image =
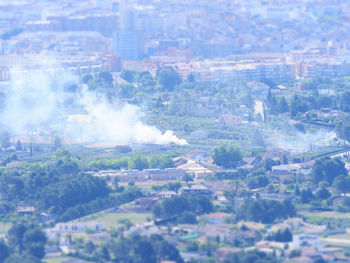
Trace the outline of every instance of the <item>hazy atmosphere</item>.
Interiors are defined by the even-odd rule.
[[[298,263],[350,262],[350,14],[350,2],[345,0],[220,0],[216,1],[140,0],[0,0],[0,263],[214,263]]]

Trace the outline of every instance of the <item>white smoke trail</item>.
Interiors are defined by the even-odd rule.
[[[127,104],[123,105],[110,105],[105,98],[96,95],[96,93],[90,91],[86,88],[83,88],[81,95],[80,102],[87,113],[88,118],[85,118],[81,121],[76,122],[75,125],[78,123],[81,129],[82,140],[87,141],[93,141],[95,140],[109,142],[120,144],[131,143],[141,143],[164,144],[175,143],[183,146],[187,141],[177,138],[172,131],[166,131],[165,133],[161,133],[156,127],[144,124],[141,120],[143,114],[137,106]]]
[[[308,132],[305,134],[298,131],[292,129],[293,131],[288,133],[278,132],[272,133],[272,136],[268,139],[268,143],[275,147],[283,148],[292,152],[299,153],[309,151],[316,148],[330,146],[335,146],[338,144],[337,137],[334,131],[324,130],[326,129],[320,129],[312,133]]]
[[[137,106],[126,104],[112,105],[102,96],[90,91],[85,87],[74,98],[74,94],[64,93],[64,85],[76,81],[76,77],[66,73],[60,72],[58,77],[56,73],[39,70],[31,72],[17,68],[11,71],[11,84],[7,94],[5,104],[0,116],[0,122],[12,132],[18,135],[23,135],[40,127],[50,131],[59,127],[64,130],[65,134],[69,136],[77,142],[110,142],[114,144],[146,143],[161,144],[168,144],[173,143],[181,145],[185,145],[187,141],[177,138],[172,131],[167,131],[163,133],[155,127],[146,125],[142,120],[143,114]],[[72,99],[74,104],[69,107],[79,109],[78,113],[84,112],[80,119],[73,116],[77,111],[67,112],[63,103],[66,98]]]

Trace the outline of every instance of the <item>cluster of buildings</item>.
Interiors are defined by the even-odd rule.
[[[332,77],[342,77],[350,74],[348,59],[350,54],[347,46],[350,23],[347,15],[349,7],[344,0],[326,0],[321,5],[318,1],[286,0],[277,2],[273,1],[252,0],[247,2],[237,1],[227,1],[211,2],[206,0],[199,3],[195,1],[180,2],[175,0],[163,2],[152,0],[121,1],[116,0],[102,1],[88,0],[70,3],[63,0],[35,3],[36,9],[30,8],[35,1],[27,0],[22,2],[0,3],[0,80],[9,79],[8,69],[12,67],[11,61],[16,61],[15,65],[24,65],[17,59],[24,54],[44,54],[58,58],[60,67],[78,73],[89,73],[104,70],[120,73],[123,63],[126,68],[142,70],[156,70],[157,66],[170,65],[176,68],[184,80],[192,72],[198,81],[207,82],[245,80],[285,82],[293,81],[297,78]],[[128,62],[144,61],[136,65]],[[67,61],[69,56],[75,61]],[[4,59],[10,62],[1,63]],[[213,58],[227,58],[219,60]]]
[[[140,171],[138,170],[113,170],[101,171],[94,173],[95,176],[104,177],[117,177],[120,182],[128,182],[132,180],[136,182],[141,181],[145,181],[149,180],[153,181],[174,180],[180,180],[185,175],[185,171],[180,169],[172,168],[167,168],[163,169],[145,169]]]

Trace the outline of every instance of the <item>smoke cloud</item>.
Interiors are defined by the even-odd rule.
[[[320,129],[314,132],[303,133],[296,130],[291,129],[289,132],[275,133],[268,139],[269,144],[274,145],[272,146],[282,148],[294,152],[299,153],[312,150],[319,149],[330,146],[335,146],[340,143],[334,131],[324,129]]]
[[[15,67],[11,72],[11,81],[0,117],[1,124],[17,135],[22,135],[30,133],[43,133],[47,134],[57,132],[76,142],[92,143],[101,142],[108,145],[139,143],[166,144],[175,143],[183,146],[187,142],[175,136],[173,132],[169,130],[163,133],[157,127],[146,125],[141,119],[145,116],[138,107],[120,102],[110,103],[105,96],[89,90],[85,87],[80,87],[76,93],[66,92],[65,88],[73,83],[78,83],[76,76],[67,73],[47,70],[28,71]]]

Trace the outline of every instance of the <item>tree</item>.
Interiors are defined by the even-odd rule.
[[[199,215],[213,211],[213,206],[209,198],[205,196],[185,195],[180,195],[182,196],[177,196],[170,198],[165,199],[159,203],[156,204],[153,209],[153,215],[158,218],[170,218],[176,216],[180,216],[184,214],[184,212],[190,212],[194,215]],[[185,215],[186,218],[189,215]]]
[[[123,70],[120,75],[120,77],[130,83],[132,83],[134,80],[134,76],[135,72],[128,70]]]
[[[188,74],[187,79],[188,82],[195,82],[195,77],[193,73],[191,72],[192,73]]]
[[[280,99],[278,106],[278,110],[280,113],[284,113],[289,111],[289,106],[284,96]]]
[[[338,122],[338,124],[336,126],[336,132],[338,137],[342,139],[348,141],[346,142],[350,142],[350,117],[346,117],[343,121]]]
[[[89,82],[89,81],[93,80],[93,78],[91,74],[87,74],[82,77],[82,81],[84,84],[88,84]]]
[[[295,94],[291,102],[290,108],[291,116],[294,117],[299,113],[305,113],[309,108],[308,100],[304,97],[296,95]]]
[[[173,70],[175,69],[171,67],[165,67],[163,68],[162,68],[159,74],[159,82],[161,86],[162,84],[163,89],[170,91],[174,90],[174,88],[176,85],[181,83],[181,78],[177,71]]]
[[[115,191],[118,191],[119,185],[119,178],[116,176],[114,176],[112,180],[112,184]]]
[[[95,250],[96,248],[94,244],[90,239],[85,245],[85,250],[88,254],[92,254]]]
[[[3,148],[7,148],[11,146],[10,141],[10,134],[8,132],[4,132],[0,135],[1,145]]]
[[[43,243],[38,242],[34,242],[32,243],[25,243],[25,250],[27,254],[32,256],[40,260],[44,258],[45,254],[45,244]]]
[[[5,263],[37,263],[41,263],[42,261],[40,259],[36,258],[31,255],[26,254],[23,254],[19,255],[13,255],[9,257],[5,260]]]
[[[241,252],[233,254],[226,259],[225,259],[224,263],[275,263],[279,262],[275,256],[271,254],[271,255],[265,253],[257,250],[249,250],[247,251]]]
[[[150,158],[150,167],[153,168],[159,168],[161,169],[170,168],[174,167],[174,163],[172,158],[170,156],[162,155],[160,156],[154,156]]]
[[[122,262],[145,263],[153,263],[165,261],[174,261],[177,263],[183,263],[183,260],[180,255],[178,250],[171,244],[165,240],[159,235],[151,235],[150,237],[136,235],[126,238],[121,238],[115,242],[111,243],[111,251],[114,256],[113,262]]]
[[[237,212],[237,219],[251,220],[252,221],[266,223],[273,223],[277,219],[281,218],[284,219],[288,217],[292,217],[296,215],[296,210],[293,204],[289,200],[285,200],[281,202],[275,200],[257,199],[253,201],[251,200],[246,200],[241,206]]]
[[[338,192],[343,193],[349,193],[350,191],[350,177],[342,175],[335,178],[333,182],[333,186]]]
[[[55,137],[54,142],[53,148],[55,151],[61,148],[62,148],[62,146],[61,141],[59,137]]]
[[[4,263],[5,259],[10,255],[9,252],[9,250],[6,244],[1,240],[0,241],[0,263]]]
[[[310,189],[308,188],[309,189],[305,189],[301,190],[300,194],[302,203],[309,203],[312,199],[316,198],[315,197]]]
[[[124,98],[131,98],[135,95],[136,91],[135,86],[133,84],[129,83],[120,83],[119,86],[120,91],[120,95]]]
[[[20,141],[21,140],[17,140],[15,147],[17,151],[22,151],[23,149],[22,145]]]
[[[251,189],[259,188],[267,186],[270,182],[268,178],[265,174],[261,174],[259,175],[255,175],[257,176],[252,175],[248,175],[246,181],[247,186]]]
[[[324,187],[321,187],[316,193],[316,195],[315,193],[316,198],[323,200],[328,199],[331,195],[329,191]]]
[[[141,156],[134,156],[131,160],[129,165],[131,169],[143,170],[149,168],[149,164],[146,158]]]
[[[197,224],[197,221],[195,216],[192,212],[186,211],[177,219],[177,223],[182,224]]]
[[[272,101],[272,95],[273,97],[271,90],[271,88],[268,89],[267,99],[265,100],[267,100],[267,104],[270,105]]]
[[[264,139],[263,138],[259,130],[260,129],[256,129],[256,130],[253,137],[252,138],[252,144],[253,146],[257,146],[264,147],[265,145]]]
[[[23,239],[24,235],[27,230],[27,226],[21,223],[17,224],[16,224],[9,229],[8,234],[8,241],[10,246],[13,247],[18,247],[19,252],[21,253],[23,249]]]
[[[46,235],[40,228],[33,225],[28,226],[20,223],[13,226],[8,232],[8,238],[10,246],[20,253],[22,255],[23,251],[27,258],[28,256],[28,261],[23,260],[22,262],[35,262],[36,259],[41,260],[45,255],[45,245],[47,240]],[[16,257],[11,257],[6,260],[6,262],[17,262]]]
[[[25,233],[23,237],[24,242],[25,244],[30,243],[46,243],[47,239],[45,232],[43,232],[40,228],[36,227],[37,228],[28,229]]]
[[[103,71],[99,73],[99,78],[106,87],[112,87],[113,85],[113,77],[111,73],[107,71]]]
[[[271,234],[265,239],[270,240],[271,240],[279,242],[291,242],[293,239],[293,235],[287,227],[286,229],[282,230],[284,231],[279,230],[275,233]]]
[[[318,184],[318,183],[322,181],[326,181],[330,184],[332,184],[333,180],[338,176],[343,175],[347,175],[348,173],[345,167],[345,164],[338,158],[337,158],[324,157],[317,160],[316,161],[313,166],[311,174],[314,182]]]
[[[276,97],[273,95],[272,94],[271,102],[269,106],[270,110],[271,113],[273,114],[277,114],[279,111],[279,107]]]
[[[154,87],[156,83],[155,82],[152,76],[149,71],[144,71],[139,74],[138,81],[143,87],[143,88],[150,87]]]
[[[347,91],[343,93],[341,97],[340,104],[341,110],[345,112],[350,112],[350,92],[348,91]]]
[[[72,160],[73,156],[69,150],[68,149],[60,148],[58,150],[57,149],[53,155],[53,159],[57,161],[65,161]]]
[[[225,168],[235,168],[238,162],[242,160],[242,155],[240,149],[232,146],[228,148],[224,146],[221,146],[214,149],[212,156],[214,163]]]
[[[185,173],[182,177],[182,181],[185,181],[187,185],[189,182],[190,181],[194,181],[194,180],[193,176],[187,173]]]

